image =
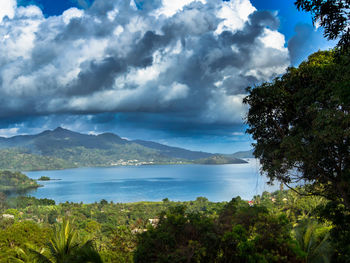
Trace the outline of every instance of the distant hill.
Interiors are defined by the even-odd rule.
[[[250,151],[240,151],[235,153],[229,156],[231,156],[237,158],[255,158],[253,154],[253,150],[248,150]]]
[[[18,192],[36,188],[40,187],[40,185],[34,180],[29,178],[25,175],[19,172],[4,171],[0,171],[0,191],[5,193],[10,192]]]
[[[244,160],[238,160],[236,156],[215,154],[197,151],[192,151],[177,147],[168,146],[154,142],[141,140],[136,140],[132,141],[126,140],[112,133],[105,133],[98,135],[92,135],[82,134],[58,127],[54,130],[48,130],[35,135],[22,135],[9,138],[4,138],[0,137],[0,169],[21,170],[44,170],[94,166],[132,165],[151,164],[199,163],[205,163],[210,164],[215,162],[210,160],[214,157],[223,163],[238,163]]]
[[[48,130],[43,132],[36,135],[24,135],[12,137],[7,139],[3,137],[0,141],[0,148],[18,147],[30,149],[32,152],[45,155],[50,155],[54,151],[58,149],[62,149],[74,147],[84,147],[88,149],[107,149],[111,148],[111,145],[122,145],[127,143],[129,141],[122,139],[117,135],[110,133],[106,133],[98,135],[88,135],[75,132],[59,127],[52,131]]]
[[[199,151],[192,151],[181,148],[169,146],[154,142],[151,141],[135,140],[133,142],[146,147],[160,151],[162,155],[175,158],[181,158],[190,160],[194,160],[203,158],[207,158],[213,156],[213,154]]]
[[[196,160],[193,162],[200,164],[238,164],[247,163],[247,162],[241,159],[226,156],[222,155],[215,155],[208,158],[207,158]]]

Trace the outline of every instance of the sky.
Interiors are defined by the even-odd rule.
[[[0,136],[9,137],[21,134],[34,134],[59,126],[79,132],[93,134],[112,132],[124,138],[151,140],[169,145],[217,153],[229,153],[251,149],[253,141],[245,132],[244,118],[248,109],[242,103],[247,87],[261,84],[283,74],[289,66],[296,66],[314,52],[331,48],[336,44],[325,40],[322,35],[322,28],[313,27],[310,14],[297,11],[292,0],[230,0],[63,0],[0,0]]]

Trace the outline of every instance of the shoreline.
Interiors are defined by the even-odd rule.
[[[125,165],[109,165],[103,166],[105,165],[93,166],[86,166],[72,167],[53,169],[44,169],[24,170],[9,170],[12,171],[19,171],[23,173],[28,172],[36,172],[49,171],[53,171],[72,170],[77,169],[98,168],[109,168],[130,167],[135,167],[152,166],[156,166],[177,165],[203,165],[207,166],[228,165],[240,165],[249,164],[251,160],[257,159],[255,158],[244,158],[245,163],[227,163],[219,164],[221,163],[215,164],[197,163],[193,162],[173,163],[159,163],[145,164],[135,165],[131,164]],[[7,170],[9,169],[4,169],[0,168],[0,170]]]

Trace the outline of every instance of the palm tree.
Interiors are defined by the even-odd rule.
[[[37,262],[40,263],[102,263],[102,260],[99,254],[93,246],[93,242],[89,240],[80,245],[79,241],[77,237],[77,233],[75,229],[71,225],[72,223],[68,220],[64,219],[62,224],[57,226],[55,230],[54,234],[50,241],[48,250],[44,250],[38,251],[33,249],[29,249],[35,256]]]
[[[21,263],[40,263],[40,261],[38,261],[37,253],[39,254],[43,253],[44,249],[39,250],[35,249],[35,253],[32,253],[33,247],[32,245],[27,245],[27,250],[21,249],[23,248],[17,247],[15,249],[16,253],[16,257],[12,256],[7,259],[8,261],[6,262]]]
[[[312,219],[308,219],[300,222],[294,229],[293,232],[295,238],[299,246],[305,253],[305,263],[327,263],[331,262],[331,258],[333,253],[333,249],[329,240],[329,233],[330,227],[323,225]]]

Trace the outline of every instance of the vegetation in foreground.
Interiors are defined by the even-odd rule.
[[[260,196],[255,196],[251,202],[242,200],[238,197],[229,202],[213,203],[202,197],[186,202],[175,202],[165,199],[161,202],[115,203],[104,201],[92,204],[70,203],[55,204],[53,200],[24,197],[9,198],[1,201],[0,238],[0,262],[332,262],[343,262],[349,254],[341,246],[336,224],[326,220],[320,220],[320,216],[330,203],[323,198],[312,196],[301,196],[293,191],[282,190],[271,193],[265,192]]]

